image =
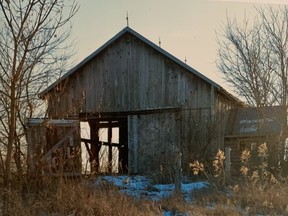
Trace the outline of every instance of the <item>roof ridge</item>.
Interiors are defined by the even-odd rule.
[[[222,88],[221,86],[193,68],[182,61],[173,55],[157,45],[145,37],[140,34],[130,27],[126,26],[119,32],[114,36],[93,52],[81,61],[71,69],[69,70],[62,76],[50,85],[39,94],[41,98],[53,89],[57,84],[65,79],[71,75],[88,62],[107,47],[112,43],[119,38],[124,34],[128,32],[150,46],[170,59],[190,72],[204,80],[219,90],[223,89]]]

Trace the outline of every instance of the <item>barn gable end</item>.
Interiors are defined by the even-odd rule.
[[[219,148],[224,148],[224,134],[227,116],[227,111],[234,107],[243,105],[240,101],[229,94],[217,84],[148,40],[130,28],[128,26],[53,84],[41,93],[41,98],[48,100],[48,114],[50,118],[78,119],[90,123],[90,141],[82,140],[92,153],[91,160],[99,164],[99,151],[103,145],[108,145],[108,163],[114,157],[112,151],[117,147],[119,164],[128,166],[120,170],[126,170],[131,173],[173,173],[175,164],[179,164],[179,155],[182,155],[181,162],[183,171],[188,171],[190,161],[210,156]],[[119,128],[119,142],[116,144],[112,142],[112,132],[115,125]],[[107,129],[107,141],[101,141],[99,131],[103,128]],[[93,167],[99,170],[99,166]]]

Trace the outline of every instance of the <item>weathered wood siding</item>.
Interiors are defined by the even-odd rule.
[[[278,166],[278,162],[276,146],[278,137],[277,135],[272,135],[268,136],[261,136],[257,137],[253,136],[249,137],[227,137],[225,140],[225,147],[230,147],[231,149],[231,174],[238,177],[240,172],[241,166],[245,165],[241,162],[241,156],[243,151],[245,150],[249,150],[250,152],[251,157],[249,159],[249,163],[250,169],[254,170],[258,170],[261,163],[261,158],[259,157],[258,148],[261,144],[266,143],[268,150],[268,158],[269,167],[276,167]]]
[[[129,123],[130,138],[129,143],[129,148],[130,150],[129,155],[130,173],[153,173],[156,175],[166,177],[173,175],[174,171],[173,169],[175,160],[175,152],[180,152],[180,129],[181,131],[179,113],[162,112],[164,113],[144,115],[139,116],[139,115],[130,116]]]
[[[129,166],[130,172],[159,171],[160,167],[164,168],[164,162],[169,164],[169,159],[174,151],[174,147],[178,146],[183,154],[182,159],[183,168],[186,172],[189,168],[188,164],[196,159],[205,159],[204,156],[212,158],[211,151],[215,151],[219,148],[224,149],[224,130],[226,117],[224,113],[234,105],[231,101],[236,101],[227,97],[205,80],[197,76],[131,34],[127,33],[107,47],[63,82],[49,94],[49,116],[54,118],[61,117],[78,117],[80,113],[123,112],[172,108],[181,108],[180,113],[141,115],[129,115]]]
[[[146,44],[128,34],[115,42],[87,64],[82,67],[77,73],[75,73],[59,86],[59,92],[54,91],[49,97],[49,114],[54,117],[71,116],[78,116],[79,112],[89,113],[102,112],[113,112],[150,109],[155,108],[175,107],[192,108],[206,108],[211,106],[211,86],[206,82],[185,69],[163,55],[157,52]]]
[[[240,104],[220,92],[219,92],[215,94],[215,105],[213,121],[215,123],[213,124],[214,130],[214,135],[213,139],[215,140],[215,145],[212,146],[213,153],[218,151],[218,149],[224,150],[224,144],[225,132],[227,125],[228,119],[230,112],[230,110],[236,107],[244,106],[242,105],[244,104]]]
[[[79,136],[80,131],[80,127],[79,122],[75,121],[58,120],[54,121],[45,120],[41,119],[29,119],[27,125],[27,141],[28,145],[27,152],[27,156],[28,174],[52,174],[51,166],[52,156],[51,154],[61,150],[62,155],[61,156],[63,160],[59,160],[59,165],[61,162],[61,171],[59,166],[58,172],[63,174],[65,172],[77,172],[81,173],[81,152]],[[58,147],[52,153],[51,151],[58,142]],[[71,148],[75,148],[75,152],[70,152]],[[72,158],[72,153],[75,153]]]

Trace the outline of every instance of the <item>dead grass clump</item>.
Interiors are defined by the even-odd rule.
[[[180,194],[175,194],[169,198],[160,201],[161,208],[165,210],[173,213],[173,215],[177,215],[177,213],[182,214],[194,216],[232,216],[240,216],[242,215],[240,210],[232,204],[230,203],[229,199],[225,195],[215,191],[211,191],[211,193],[198,193],[197,197],[192,204],[187,203]]]
[[[88,216],[101,216],[136,215],[161,215],[159,207],[154,203],[150,201],[143,201],[137,200],[119,193],[117,190],[111,190],[96,188],[93,186],[81,183],[63,182],[56,185],[50,185],[51,190],[45,190],[37,194],[31,194],[24,197],[16,191],[9,194],[9,203],[7,206],[6,211],[7,215],[16,216],[27,215],[36,216],[43,215],[55,215]]]
[[[243,209],[248,213],[253,215],[260,214],[267,215],[265,214],[280,215],[288,215],[288,196],[287,198],[288,190],[288,183],[282,183],[279,185],[266,185],[266,188],[259,185],[247,185],[239,187],[238,185],[233,187],[234,195],[230,198],[234,204],[239,206]]]
[[[243,151],[241,157],[242,162],[242,166],[240,171],[244,179],[244,184],[232,187],[234,194],[233,198],[235,203],[239,205],[244,209],[250,214],[275,214],[288,215],[288,197],[287,199],[288,186],[287,182],[277,180],[274,176],[269,170],[268,157],[268,149],[266,143],[259,145],[258,150],[257,149],[260,164],[252,169],[251,165],[250,160],[251,155],[249,150]]]
[[[159,201],[159,203],[162,209],[176,213],[177,212],[186,212],[189,208],[191,205],[184,201],[182,194],[178,193],[175,193],[171,196],[165,199]]]
[[[192,216],[242,216],[243,214],[238,210],[232,206],[220,205],[218,204],[214,206],[193,206],[192,210],[189,210],[187,213]]]
[[[244,150],[241,156],[242,166],[240,170],[243,180],[239,179],[238,185],[232,186],[230,192],[224,181],[218,181],[226,177],[223,171],[223,163],[225,156],[221,154],[221,151],[218,152],[213,163],[214,171],[214,175],[209,175],[203,164],[196,161],[191,164],[192,172],[196,175],[201,172],[206,176],[211,186],[211,190],[209,194],[197,194],[197,196],[194,200],[198,208],[203,207],[203,213],[208,206],[212,205],[211,211],[213,215],[236,215],[240,213],[250,215],[255,215],[259,214],[264,215],[288,215],[288,183],[283,180],[279,181],[269,170],[268,157],[268,149],[266,143],[264,143],[258,146],[258,158],[259,164],[252,166],[251,160],[251,154],[249,150]],[[211,215],[209,210],[206,215]]]

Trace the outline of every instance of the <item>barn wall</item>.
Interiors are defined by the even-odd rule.
[[[184,170],[188,170],[188,164],[197,158],[212,157],[211,150],[224,149],[224,132],[226,116],[225,111],[230,109],[233,104],[230,99],[218,91],[206,81],[200,78],[130,34],[126,33],[100,53],[54,89],[49,95],[49,117],[67,117],[78,118],[80,113],[123,112],[171,108],[180,108],[181,112],[177,113],[177,118],[175,117],[176,113],[170,113],[143,115],[129,115],[129,167],[131,172],[141,172],[145,170],[159,170],[162,161],[166,162],[176,145],[180,146],[183,155],[182,162]]]
[[[225,129],[227,126],[227,121],[229,114],[229,110],[234,107],[239,106],[236,102],[226,97],[222,93],[210,86],[211,90],[210,101],[211,106],[202,107],[196,108],[187,108],[182,110],[181,115],[182,129],[181,136],[182,146],[183,158],[182,167],[185,172],[189,171],[189,163],[198,160],[202,161],[204,160],[209,161],[213,160],[218,150],[219,149],[224,151],[224,141]]]
[[[35,171],[37,167],[36,165],[41,159],[42,154],[43,156],[43,149],[47,146],[46,133],[46,128],[42,127],[30,127],[29,129],[28,127],[28,132],[26,136],[27,140],[28,147],[27,148],[27,166],[28,173],[34,172]]]
[[[212,146],[212,152],[216,153],[218,149],[224,150],[224,140],[225,132],[227,125],[228,119],[230,112],[231,109],[237,107],[242,106],[244,106],[238,103],[237,103],[233,100],[219,92],[215,95],[215,105],[213,121],[214,135],[213,140],[214,138],[215,145]],[[232,125],[231,125],[227,127],[232,127]]]
[[[274,167],[278,166],[277,152],[275,149],[275,144],[277,144],[277,140],[278,136],[276,135],[271,135],[269,136],[259,136],[237,137],[238,136],[230,137],[226,137],[225,140],[225,147],[230,147],[231,149],[231,174],[235,176],[239,176],[241,166],[243,165],[241,161],[241,156],[243,151],[245,150],[249,150],[250,152],[251,158],[250,156],[249,163],[250,169],[254,170],[258,170],[261,162],[261,160],[259,157],[258,148],[261,144],[266,143],[268,150],[268,159],[269,167]]]
[[[185,69],[139,40],[128,34],[115,42],[87,64],[82,67],[79,72],[75,73],[59,86],[58,91],[54,91],[50,96],[49,101],[49,112],[53,117],[58,116],[78,116],[78,112],[88,113],[103,112],[114,112],[171,107],[196,108],[205,108],[210,107],[211,86],[206,82]]]
[[[133,134],[129,134],[130,139],[129,142],[129,152],[130,158],[129,162],[130,168],[130,173],[153,173],[164,178],[173,177],[174,172],[175,152],[180,152],[181,147],[180,136],[181,132],[180,117],[180,113],[176,112],[165,112],[161,113],[144,115],[134,115],[129,117],[129,131]]]
[[[184,172],[185,171],[189,170],[189,164],[195,160],[204,160],[211,155],[209,154],[210,150],[210,138],[208,133],[209,131],[207,127],[210,125],[211,115],[211,110],[207,108],[205,109],[191,109],[182,111],[182,131],[181,138],[182,144],[183,160],[182,164]]]

